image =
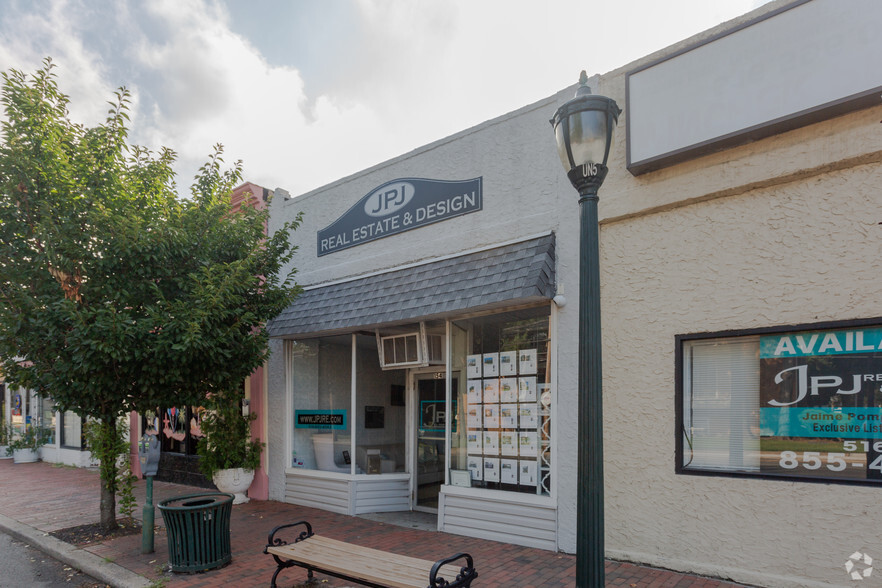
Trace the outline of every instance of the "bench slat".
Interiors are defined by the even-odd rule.
[[[363,557],[371,559],[381,558],[387,561],[393,561],[400,566],[410,567],[417,571],[424,571],[428,574],[434,562],[425,559],[390,553],[372,548],[352,544],[316,535],[308,540],[313,543],[300,542],[294,546],[309,550],[309,553],[327,553],[343,558],[356,557]]]
[[[429,574],[434,562],[412,557],[399,555],[323,537],[315,535],[307,539],[290,545],[268,547],[267,552],[321,569],[346,575],[395,588],[427,588],[429,581]],[[439,575],[451,582],[455,579],[460,570],[459,566],[447,564],[439,571]]]
[[[431,566],[416,570],[409,566],[402,567],[391,561],[379,561],[375,558],[364,559],[360,558],[343,561],[328,556],[324,557],[305,557],[295,556],[290,558],[300,563],[312,565],[320,571],[324,570],[343,574],[356,578],[396,588],[425,588],[429,582],[429,571]],[[452,581],[459,572],[459,568],[452,566],[445,566],[441,572],[441,576]]]

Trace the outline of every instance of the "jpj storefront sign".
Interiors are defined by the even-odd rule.
[[[761,467],[763,471],[801,476],[846,479],[882,480],[882,326],[841,330],[797,332],[760,337],[760,429]]]
[[[385,237],[482,210],[482,177],[473,179],[460,181],[451,181],[413,178],[397,179],[379,186],[363,197],[343,215],[327,227],[317,233],[317,255],[321,256],[376,240]]]

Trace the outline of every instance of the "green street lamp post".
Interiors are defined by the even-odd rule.
[[[579,364],[578,377],[579,395],[578,418],[577,564],[576,583],[577,588],[602,588],[605,582],[604,556],[603,440],[599,256],[598,191],[608,172],[607,161],[612,141],[612,134],[621,111],[613,99],[593,94],[587,84],[587,75],[583,70],[575,97],[561,106],[551,119],[560,158],[571,182],[579,194],[580,220]]]

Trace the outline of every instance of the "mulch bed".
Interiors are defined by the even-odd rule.
[[[72,527],[51,532],[50,535],[62,541],[79,546],[102,542],[107,540],[141,533],[141,522],[131,517],[117,518],[118,528],[109,532],[105,532],[99,523],[94,523]]]

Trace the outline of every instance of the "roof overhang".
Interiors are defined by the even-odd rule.
[[[306,289],[292,304],[267,325],[271,338],[303,338],[377,328],[421,320],[430,320],[550,301],[555,293],[554,233],[543,236],[386,272]]]

